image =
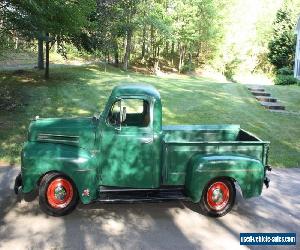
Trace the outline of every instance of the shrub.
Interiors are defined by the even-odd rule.
[[[185,73],[193,71],[195,71],[195,65],[193,64],[186,64],[182,66],[180,70],[181,73]]]
[[[288,67],[282,67],[284,68],[280,68],[277,72],[278,75],[293,75],[293,70],[292,70]]]
[[[233,77],[236,73],[236,72],[238,69],[238,67],[241,62],[239,59],[236,58],[232,60],[231,61],[226,63],[225,66],[224,74],[227,79],[233,81]]]
[[[296,79],[293,75],[286,75],[278,74],[275,79],[275,84],[278,85],[290,85],[300,83],[300,81]]]

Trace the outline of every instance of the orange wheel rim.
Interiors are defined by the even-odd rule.
[[[56,208],[64,208],[69,205],[73,197],[74,192],[73,191],[73,187],[71,183],[67,180],[63,178],[55,178],[49,185],[46,193],[48,202],[51,207]]]
[[[222,210],[228,203],[229,199],[229,189],[225,183],[221,182],[214,182],[209,188],[207,192],[207,202],[211,209],[218,211]]]

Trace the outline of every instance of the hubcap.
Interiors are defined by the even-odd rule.
[[[60,200],[64,200],[64,199],[66,196],[66,190],[61,186],[59,186],[55,188],[54,193],[56,199]]]
[[[64,178],[56,178],[48,186],[46,194],[49,205],[54,208],[63,208],[69,205],[73,197],[73,189],[72,185],[69,180],[68,180]]]
[[[228,203],[229,199],[229,189],[225,183],[220,181],[221,182],[216,182],[212,184],[209,188],[207,192],[207,202],[210,208],[214,210],[219,211],[223,209]]]
[[[212,198],[212,200],[217,203],[222,201],[223,197],[223,194],[221,189],[217,188],[213,191]]]

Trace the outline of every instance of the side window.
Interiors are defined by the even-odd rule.
[[[109,114],[107,120],[108,123],[114,126],[118,126],[120,123],[120,110],[121,100],[117,100],[119,101],[114,102],[109,112]]]
[[[124,98],[115,102],[112,106],[108,116],[108,121],[111,125],[116,126],[120,126],[118,125],[125,126],[146,127],[149,125],[150,119],[150,106],[148,101],[143,99]]]

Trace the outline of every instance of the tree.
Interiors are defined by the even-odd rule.
[[[6,4],[4,13],[7,29],[16,30],[24,37],[28,39],[39,39],[39,67],[42,68],[42,64],[43,53],[42,55],[43,42],[46,42],[46,61],[45,78],[49,78],[49,53],[50,43],[55,41],[56,37],[58,36],[67,38],[79,33],[83,27],[87,24],[88,20],[87,18],[94,6],[94,1],[92,0],[79,1],[67,0],[21,0],[23,1],[15,0],[3,0]]]
[[[118,7],[123,10],[122,11],[123,21],[123,25],[122,30],[126,31],[125,32],[125,45],[124,43],[125,50],[123,62],[123,69],[126,70],[128,69],[130,59],[132,44],[132,39],[135,29],[137,25],[136,21],[136,17],[138,6],[140,0],[121,0]]]
[[[166,51],[165,56],[167,57],[168,44],[170,43],[172,34],[172,21],[170,13],[168,12],[169,8],[169,4],[168,1],[155,1],[143,1],[139,8],[142,14],[138,20],[139,26],[142,31],[141,33],[142,37],[141,42],[142,42],[140,59],[141,58],[144,62],[146,57],[153,63],[154,71],[157,71],[159,67],[159,60],[162,55],[163,45],[165,45],[165,49]],[[146,47],[149,48],[146,52]]]
[[[268,58],[270,62],[274,65],[276,71],[284,67],[288,67],[288,68],[292,69],[294,61],[296,38],[294,34],[294,29],[295,25],[290,15],[291,11],[286,7],[279,9],[276,15],[276,18],[273,24],[274,28],[273,29],[273,36],[269,43],[269,49]]]
[[[174,40],[178,42],[179,57],[178,70],[181,71],[185,64],[187,54],[188,56],[188,67],[190,70],[194,59],[197,64],[199,63],[201,56],[203,61],[214,55],[221,41],[223,30],[221,23],[223,19],[221,14],[225,5],[215,0],[179,0],[174,2],[173,26],[174,34]]]

